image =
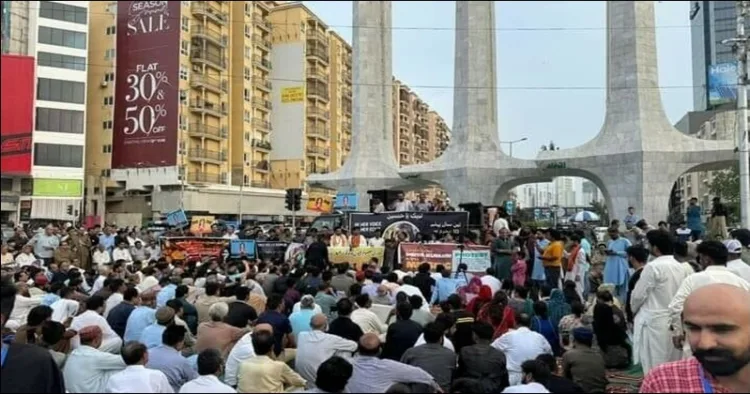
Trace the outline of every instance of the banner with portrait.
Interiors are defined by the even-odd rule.
[[[232,239],[230,245],[230,256],[233,258],[238,258],[242,257],[250,259],[254,259],[256,255],[256,241],[251,239]]]
[[[306,207],[307,211],[317,212],[324,213],[331,213],[333,206],[333,201],[332,196],[322,193],[309,193],[308,197],[308,201]]]
[[[229,240],[221,238],[183,237],[163,237],[160,239],[162,255],[169,263],[176,262],[190,262],[199,261],[205,258],[212,258],[221,259],[225,250],[229,245]]]
[[[263,261],[267,260],[272,262],[279,261],[283,262],[285,259],[285,255],[290,243],[286,242],[274,241],[259,241],[256,243],[257,253],[257,258]]]
[[[347,263],[355,269],[359,269],[364,265],[368,264],[372,258],[377,258],[380,265],[382,265],[384,254],[384,247],[366,247],[359,247],[355,248],[343,247],[328,247],[329,260],[333,265]]]
[[[212,227],[215,221],[214,216],[192,216],[191,219],[190,232],[195,235],[211,234],[212,230]]]
[[[466,231],[468,226],[468,212],[388,212],[386,213],[351,213],[350,218],[350,228],[359,227],[363,235],[370,237],[376,232],[380,232],[385,239],[394,239],[399,232],[405,234],[408,242],[416,239],[416,234],[442,236],[447,233],[457,236],[461,233]]]

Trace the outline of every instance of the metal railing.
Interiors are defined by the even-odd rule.
[[[191,10],[194,15],[202,16],[206,16],[212,19],[220,24],[226,24],[228,20],[227,13],[223,12],[210,4],[210,2],[206,1],[196,1],[191,3]]]
[[[330,152],[329,148],[320,147],[316,146],[308,146],[305,151],[309,154],[316,155],[329,156]]]
[[[224,177],[220,174],[209,173],[203,172],[189,172],[187,179],[189,183],[208,183],[219,184],[226,183]]]
[[[216,139],[226,139],[228,136],[226,129],[214,126],[211,126],[203,124],[194,123],[190,125],[188,132],[190,136],[194,136],[211,138]]]
[[[214,151],[203,149],[198,148],[194,149],[190,149],[187,155],[191,158],[221,162],[226,161],[226,153],[221,151]]]

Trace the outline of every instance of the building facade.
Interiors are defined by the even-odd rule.
[[[692,1],[690,10],[691,34],[694,110],[701,111],[711,108],[709,97],[709,68],[713,65],[737,62],[731,46],[721,44],[723,40],[736,37],[736,1]],[[746,20],[746,29],[750,28],[750,20]]]
[[[679,129],[684,133],[688,134],[696,138],[712,140],[733,140],[735,137],[735,133],[737,122],[737,113],[733,110],[727,110],[723,111],[706,111],[711,116],[701,123],[693,122],[688,130]],[[680,177],[676,183],[675,190],[680,194],[683,207],[683,212],[688,205],[690,199],[694,197],[698,199],[698,204],[703,208],[704,212],[708,212],[711,208],[714,195],[710,192],[710,186],[716,174],[716,171],[696,171],[687,173]],[[695,114],[695,118],[704,118]]]
[[[31,83],[23,88],[25,92],[13,92],[19,97],[29,95],[30,112],[24,114],[31,126],[29,143],[29,170],[7,176],[5,159],[7,152],[3,152],[4,159],[2,188],[3,200],[3,220],[21,221],[48,220],[73,221],[81,214],[84,177],[84,153],[86,129],[87,89],[87,74],[91,67],[87,51],[89,40],[89,1],[3,1],[3,54],[19,56],[29,59]],[[23,75],[22,71],[4,64],[3,73]],[[7,113],[5,103],[3,117],[19,116]],[[10,130],[3,130],[4,140]],[[3,101],[11,99],[4,96]]]

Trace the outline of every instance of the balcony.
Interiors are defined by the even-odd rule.
[[[202,88],[213,91],[218,94],[225,93],[228,91],[228,85],[227,81],[222,79],[193,72],[190,75],[190,84],[191,88]]]
[[[310,41],[316,41],[322,43],[327,48],[329,43],[329,39],[328,35],[324,32],[320,30],[316,29],[310,29],[307,33],[307,40]]]
[[[329,61],[329,54],[327,49],[320,46],[310,46],[308,45],[306,53],[309,58],[316,59],[322,62],[327,64]]]
[[[308,125],[306,129],[306,133],[308,137],[316,138],[326,140],[330,140],[330,132],[325,128],[321,126],[314,126]]]
[[[263,99],[259,97],[253,97],[252,103],[254,108],[257,108],[265,111],[269,111],[272,109],[272,105],[271,101]]]
[[[307,67],[307,79],[315,79],[323,82],[327,84],[329,81],[329,73],[324,69],[320,67]]]
[[[409,106],[407,102],[402,100],[399,103],[399,108],[402,113],[406,113],[409,112]]]
[[[226,58],[223,54],[219,54],[203,50],[199,48],[191,52],[191,61],[197,63],[203,63],[220,71],[225,71],[227,66]]]
[[[257,88],[266,92],[271,92],[272,90],[272,82],[267,80],[257,80],[254,86]]]
[[[270,164],[267,160],[260,160],[262,161],[257,161],[253,162],[252,166],[256,171],[268,173],[271,169]]]
[[[330,172],[330,168],[328,167],[323,167],[312,165],[308,165],[307,168],[307,174],[326,174]]]
[[[270,183],[269,181],[259,181],[253,180],[255,181],[251,181],[250,186],[256,188],[267,188],[265,189],[271,188]],[[257,2],[260,3],[262,2]]]
[[[400,152],[409,153],[411,152],[411,150],[408,144],[402,143],[399,147]]]
[[[226,25],[228,21],[227,13],[223,12],[218,8],[212,5],[207,1],[196,1],[191,3],[191,10],[194,15],[200,17],[205,17],[211,20],[220,25]]]
[[[197,113],[206,115],[210,115],[221,118],[227,114],[226,106],[222,104],[220,107],[217,103],[210,102],[204,101],[196,97],[190,104],[190,110]]]
[[[409,123],[409,118],[406,114],[402,113],[399,116],[400,122],[403,123]]]
[[[271,50],[272,44],[270,40],[258,34],[254,34],[253,37],[253,41],[255,45],[264,50],[269,51]]]
[[[343,141],[343,148],[348,151],[351,150],[352,141],[349,139]]]
[[[190,172],[187,177],[188,183],[199,183],[218,184],[222,184],[226,183],[226,179],[220,174],[209,173],[203,172]]]
[[[270,33],[272,29],[272,24],[262,16],[258,14],[255,14],[253,18],[253,24],[257,27],[265,31]]]
[[[192,137],[212,139],[212,140],[221,141],[229,137],[225,127],[223,128],[202,124],[194,123],[189,126],[188,134]]]
[[[309,84],[306,90],[306,94],[308,98],[317,99],[325,101],[329,101],[329,96],[327,87],[320,85],[313,85]]]
[[[329,112],[321,108],[313,107],[311,106],[307,108],[307,116],[313,118],[320,118],[326,120],[330,119],[329,118]]]
[[[263,70],[269,72],[272,68],[272,63],[268,60],[261,56],[255,55],[253,57],[253,64],[257,67]]]
[[[198,148],[193,149],[189,149],[188,156],[191,161],[201,161],[212,162],[218,164],[226,162],[227,158],[226,152],[222,151],[214,151]]]
[[[323,157],[327,157],[331,154],[329,148],[322,147],[316,146],[308,146],[306,149],[307,154],[313,156]]]
[[[350,71],[345,71],[343,72],[344,80],[347,82],[351,83],[352,81],[352,72]]]
[[[253,126],[257,129],[263,131],[269,132],[273,129],[271,123],[260,118],[253,118],[252,123]]]
[[[269,152],[272,150],[272,146],[270,142],[265,140],[259,139],[253,139],[252,142],[252,146],[259,150]]]
[[[221,47],[226,47],[228,42],[228,35],[222,34],[221,29],[204,25],[197,24],[193,24],[191,28],[191,33],[193,38],[203,39],[211,42]]]
[[[266,1],[253,1],[252,3],[263,9],[263,10],[270,11],[270,8],[268,4],[266,4]]]

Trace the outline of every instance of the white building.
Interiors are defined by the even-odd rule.
[[[89,1],[11,1],[3,3],[9,26],[5,31],[9,36],[3,40],[3,53],[27,56],[35,58],[34,126],[32,136],[32,166],[30,178],[4,177],[2,194],[20,195],[19,211],[15,214],[3,212],[5,220],[24,221],[32,219],[46,219],[71,221],[77,218],[82,200],[84,171],[86,91],[87,71],[90,63],[87,58],[89,11]]]

